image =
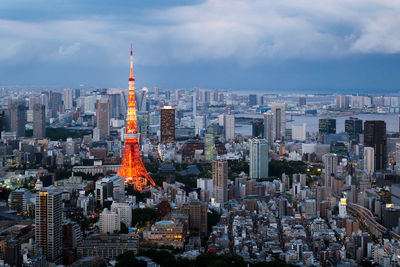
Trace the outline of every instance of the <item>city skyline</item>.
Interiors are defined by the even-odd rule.
[[[42,0],[32,6],[26,1],[19,2],[5,1],[0,9],[2,24],[0,31],[4,44],[0,49],[0,86],[11,86],[48,88],[79,87],[82,83],[86,87],[127,87],[123,82],[127,63],[123,54],[133,41],[137,65],[138,87],[185,88],[199,87],[206,88],[229,88],[246,91],[255,90],[261,92],[286,90],[329,91],[337,88],[349,91],[356,90],[360,92],[398,92],[397,85],[400,81],[398,73],[400,47],[396,45],[400,37],[395,30],[400,21],[397,17],[400,5],[394,1],[354,1],[350,3],[331,0],[325,5],[321,5],[313,0],[283,1],[276,3],[261,1],[228,1],[224,0],[190,1],[177,1],[115,2],[111,4],[104,1],[82,3],[77,1],[59,2],[60,6],[55,6],[47,0]]]

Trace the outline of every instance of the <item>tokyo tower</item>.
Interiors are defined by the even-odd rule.
[[[140,154],[140,150],[138,141],[137,120],[136,111],[135,88],[135,79],[133,75],[133,54],[131,46],[130,61],[129,93],[129,98],[126,123],[125,144],[124,152],[122,162],[117,174],[120,176],[125,178],[125,183],[133,184],[136,190],[142,191],[145,186],[150,182],[154,187],[155,184],[152,178],[151,178],[144,165]]]

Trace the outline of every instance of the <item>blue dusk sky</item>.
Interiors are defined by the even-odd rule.
[[[138,86],[169,88],[228,88],[244,91],[275,92],[280,90],[325,92],[354,91],[361,92],[400,92],[400,0],[190,0],[120,0],[0,0],[0,86],[20,86],[44,88],[78,87],[82,83],[89,87],[126,87],[129,73],[129,51],[131,41],[134,47],[135,73]]]

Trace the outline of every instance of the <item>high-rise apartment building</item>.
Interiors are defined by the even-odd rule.
[[[306,97],[305,96],[301,96],[300,98],[299,96],[299,106],[306,106]]]
[[[195,135],[201,136],[203,133],[205,129],[206,125],[206,117],[204,116],[196,116],[195,119]]]
[[[230,141],[234,139],[235,137],[235,119],[234,115],[230,114],[225,114],[224,117],[224,138],[228,141]]]
[[[21,188],[10,192],[10,193],[8,200],[9,209],[14,210],[19,214],[21,215],[25,214],[27,206],[26,207],[28,195],[28,190],[25,188]]]
[[[23,102],[16,102],[18,103],[14,103],[11,105],[10,116],[10,128],[11,132],[15,132],[17,137],[21,137],[25,136],[26,115],[26,110],[25,103]]]
[[[75,90],[73,89],[71,89],[67,88],[69,89],[64,89],[64,106],[65,110],[69,110],[73,109],[74,93]]]
[[[319,134],[322,135],[335,134],[336,132],[336,119],[333,119],[328,118],[324,119],[319,119]]]
[[[271,104],[271,109],[273,116],[273,121],[272,125],[273,129],[272,134],[273,132],[273,140],[280,140],[284,139],[286,130],[286,103],[275,102]]]
[[[363,121],[357,118],[351,117],[349,119],[345,120],[345,132],[349,134],[349,139],[352,140],[359,141],[359,135],[362,134],[363,130]]]
[[[273,116],[272,112],[266,112],[268,113],[264,113],[264,120],[263,124],[264,130],[264,136],[263,136],[268,142],[270,146],[273,142],[274,141],[273,136]]]
[[[62,96],[61,92],[51,91],[48,94],[48,98],[49,110],[51,111],[51,115],[54,119],[55,118],[57,117],[57,113],[62,111]]]
[[[205,136],[205,156],[205,160],[209,162],[215,159],[217,155],[217,151],[215,145],[215,143],[214,134],[210,133],[206,133]]]
[[[35,240],[42,252],[50,262],[61,263],[62,255],[62,206],[61,193],[50,191],[41,191],[36,195],[35,216]]]
[[[114,92],[110,94],[109,93],[110,103],[110,116],[111,118],[120,119],[124,116],[125,113],[123,109],[122,108],[122,101],[121,92]]]
[[[160,113],[161,139],[161,143],[171,143],[175,141],[175,109],[174,109],[170,106],[165,106],[161,109]]]
[[[123,202],[122,203],[116,202],[114,201],[111,206],[111,211],[113,211],[119,214],[121,223],[124,223],[126,227],[131,227],[132,217],[132,207],[129,203]]]
[[[108,98],[102,98],[98,100],[97,99],[96,107],[96,111],[97,127],[99,130],[99,136],[100,140],[104,140],[108,138],[110,133],[110,102]]]
[[[44,138],[46,134],[45,131],[45,125],[46,121],[45,116],[45,106],[40,104],[35,104],[33,107],[33,137],[36,138],[40,139]]]
[[[374,148],[372,147],[364,147],[364,169],[367,173],[371,175],[374,173],[375,169],[375,164],[374,160],[375,160],[374,152]]]
[[[387,164],[387,146],[386,125],[386,121],[375,120],[373,121],[365,121],[364,126],[364,147],[370,147],[374,148],[374,154],[375,170],[381,170],[385,168]]]
[[[120,216],[117,212],[108,210],[106,207],[100,214],[99,218],[100,226],[100,232],[103,233],[108,233],[112,234],[115,232],[120,231],[120,225],[121,221]]]
[[[324,164],[325,174],[325,186],[328,188],[332,188],[332,176],[336,176],[335,175],[337,171],[338,162],[338,158],[336,154],[330,153],[329,153],[322,156],[322,160]]]
[[[249,106],[253,106],[257,105],[257,95],[255,94],[250,94],[249,97]]]
[[[228,176],[228,162],[226,161],[213,161],[212,164],[212,168],[213,190],[213,197],[215,202],[218,203],[223,203],[227,202],[228,198],[228,188],[227,184]]]
[[[249,175],[251,179],[266,178],[270,177],[269,176],[268,170],[269,171],[268,165],[269,159],[268,155],[269,151],[269,145],[266,139],[251,139],[250,142],[250,173]]]
[[[306,140],[306,124],[304,123],[302,124],[296,125],[292,125],[292,140],[297,140],[302,141]]]

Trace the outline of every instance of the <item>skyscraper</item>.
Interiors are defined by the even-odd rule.
[[[322,135],[335,134],[336,132],[336,119],[333,119],[328,118],[324,119],[319,119],[319,134]]]
[[[268,142],[270,146],[273,142],[273,114],[270,112],[266,112],[268,113],[264,113],[264,123],[263,121],[264,129],[264,137]]]
[[[214,160],[217,154],[217,152],[215,147],[214,134],[210,133],[206,133],[205,136],[205,160],[209,162],[210,161]]]
[[[370,147],[364,147],[364,169],[368,174],[372,175],[374,172],[375,168],[375,164],[374,159],[375,161],[374,152],[374,148]]]
[[[64,89],[64,106],[66,110],[71,110],[73,107],[74,93],[74,89]]]
[[[121,92],[114,92],[110,94],[109,93],[110,103],[110,108],[111,112],[110,116],[111,118],[120,119],[123,115],[124,113],[121,107]]]
[[[62,208],[61,193],[49,191],[41,191],[36,195],[35,216],[35,238],[38,245],[42,252],[50,262],[60,263],[62,252]]]
[[[161,127],[161,143],[171,143],[175,141],[175,109],[174,109],[170,106],[165,106],[161,109],[160,113]]]
[[[375,170],[381,170],[385,168],[387,163],[387,146],[386,125],[386,121],[375,120],[373,121],[365,121],[364,126],[364,147],[370,147],[374,148],[374,154]]]
[[[213,161],[212,164],[212,169],[213,191],[213,197],[215,202],[218,203],[225,203],[228,199],[228,189],[227,185],[228,173],[228,162],[226,161]]]
[[[304,122],[303,124],[297,125],[292,125],[292,140],[297,140],[302,141],[306,140],[306,125]]]
[[[299,106],[305,106],[306,104],[306,97],[305,96],[301,96],[300,98],[299,96]]]
[[[55,118],[57,117],[57,113],[61,111],[62,109],[62,96],[61,92],[51,91],[49,93],[49,108],[51,111],[51,115],[54,119]]]
[[[45,116],[45,106],[40,104],[35,104],[33,108],[33,137],[36,138],[41,139],[45,137],[45,121],[46,123]]]
[[[358,142],[359,140],[359,135],[362,134],[363,129],[362,126],[362,120],[361,120],[357,118],[351,117],[347,120],[345,120],[345,132],[349,134],[349,136],[350,140],[354,140]]]
[[[253,119],[252,124],[252,136],[254,137],[263,138],[264,136],[264,126],[263,119]]]
[[[100,140],[104,140],[108,138],[110,133],[110,102],[108,98],[102,98],[98,100],[97,99],[96,107],[96,111],[97,127],[99,130],[99,134]]]
[[[251,139],[250,142],[250,173],[249,175],[251,179],[266,178],[270,177],[269,176],[268,160],[269,145],[266,139]]]
[[[275,102],[271,104],[271,110],[273,114],[273,121],[272,125],[273,129],[273,140],[280,140],[284,139],[285,135],[286,127],[286,103]]]
[[[338,162],[338,158],[336,154],[330,153],[329,153],[322,156],[322,160],[324,164],[325,174],[325,186],[328,188],[332,188],[332,176],[335,176],[337,171]]]
[[[12,132],[16,132],[16,137],[21,137],[25,136],[26,115],[26,110],[25,103],[23,102],[16,102],[18,103],[14,103],[11,105],[10,116],[10,129]]]
[[[195,135],[201,136],[203,133],[205,129],[206,125],[206,117],[204,116],[196,116],[195,119]]]
[[[257,105],[257,95],[255,94],[250,94],[249,97],[249,106],[252,106]]]
[[[197,97],[196,90],[194,90],[192,98],[192,102],[193,108],[192,106],[193,112],[193,118],[196,118],[197,114]]]
[[[224,117],[224,134],[225,140],[227,140],[229,141],[234,139],[235,137],[235,119],[234,115],[230,114],[225,114]]]

